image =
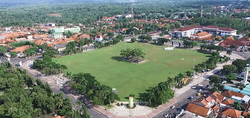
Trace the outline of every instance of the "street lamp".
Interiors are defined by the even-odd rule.
[[[194,71],[195,67],[195,59],[193,59],[193,77],[195,77],[195,69]]]

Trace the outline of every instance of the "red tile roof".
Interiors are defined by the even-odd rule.
[[[185,26],[187,27],[183,27],[177,30],[178,31],[185,31],[194,29],[194,28],[190,26]]]
[[[235,31],[235,30],[231,28],[219,27],[219,30],[226,31]]]
[[[227,39],[225,40],[222,42],[221,42],[220,46],[226,47],[230,47],[230,45],[244,46],[246,45],[246,44],[240,41],[236,40]]]
[[[196,114],[201,116],[206,117],[209,110],[210,109],[206,107],[202,107],[198,105],[192,104],[194,103],[189,103],[186,109],[188,111]]]
[[[223,96],[219,93],[216,91],[212,94],[217,98],[219,99],[217,100],[221,100],[220,101],[224,99],[224,96]]]
[[[23,52],[29,48],[31,46],[28,45],[24,45],[26,46],[18,47],[16,48],[11,51],[18,52]]]
[[[234,118],[239,118],[239,115],[240,117],[242,112],[234,109],[228,108],[227,108],[221,113],[224,115]]]
[[[236,92],[228,90],[229,91],[225,91],[225,92],[221,94],[224,96],[231,98],[233,96],[235,96],[243,98],[245,95],[241,93]]]
[[[232,105],[234,102],[234,100],[230,99],[226,99],[228,100],[224,100],[222,103],[226,105]]]
[[[213,109],[214,114],[215,113],[219,110],[219,106],[217,104]]]
[[[248,113],[250,116],[250,112],[248,112],[244,111],[243,114],[243,116],[246,116],[244,117],[248,116]]]

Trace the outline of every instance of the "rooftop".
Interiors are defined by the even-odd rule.
[[[201,116],[206,117],[208,112],[209,112],[209,108],[200,106],[198,105],[192,104],[194,103],[189,103],[186,109],[188,111],[196,114]]]
[[[224,115],[234,118],[239,118],[239,115],[240,117],[242,112],[234,109],[229,108],[225,108],[223,112],[221,113]]]

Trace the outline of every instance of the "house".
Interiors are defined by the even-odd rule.
[[[59,53],[63,52],[66,48],[67,44],[65,43],[63,44],[54,44],[54,49],[58,51]]]
[[[235,39],[231,36],[227,38],[219,44],[221,45],[219,46],[222,46],[226,48],[230,48],[230,45],[236,45],[238,48],[244,46],[248,45],[249,43],[238,41],[240,40],[233,40]]]
[[[191,103],[189,103],[186,109],[186,111],[193,113],[195,116],[198,116],[202,118],[206,118],[208,116],[212,113],[212,109],[210,108],[204,107]]]
[[[216,91],[209,96],[213,97],[215,100],[215,101],[219,103],[225,99],[225,97]]]
[[[12,31],[12,27],[5,27],[4,30],[6,32]]]
[[[198,105],[203,107],[207,107],[207,101],[204,99],[200,100],[193,101],[193,104]]]
[[[221,104],[221,106],[229,106],[233,104],[234,102],[234,100],[230,99],[226,99],[228,100],[223,100]]]
[[[81,27],[76,27],[78,26],[72,28],[68,28],[64,29],[64,32],[69,32],[69,31],[73,33],[79,33],[81,29],[79,28]]]
[[[21,53],[28,49],[30,46],[28,45],[24,45],[26,46],[18,47],[12,50],[13,51],[18,53],[22,52]]]
[[[215,114],[217,116],[219,112],[219,108],[221,108],[217,105],[213,107],[213,114]]]
[[[221,117],[224,118],[241,118],[242,116],[241,117],[242,112],[231,108],[227,108],[223,109],[223,110],[221,114]]]
[[[71,42],[75,40],[72,38],[65,38],[64,41],[69,42]]]
[[[93,39],[96,41],[101,42],[103,39],[102,35],[98,35],[100,36],[97,36]]]
[[[18,52],[17,57],[21,57],[25,56],[23,52],[28,49],[29,49],[30,46],[28,45],[24,45],[26,46],[18,47],[12,50],[13,52],[17,52],[17,54]]]
[[[56,39],[59,38],[63,38],[64,28],[65,27],[61,27],[57,28],[50,28],[49,31],[52,32],[51,37]]]
[[[171,36],[170,35],[167,35],[163,36],[163,38],[168,39],[172,40],[171,39]]]
[[[242,99],[245,95],[241,93],[236,92],[229,90],[222,93],[222,95],[226,97],[235,99],[239,100],[243,100]]]
[[[191,37],[191,36],[201,32],[206,32],[213,35],[224,36],[229,35],[236,36],[237,30],[231,29],[232,28],[219,27],[210,25],[208,26],[202,26],[197,25],[193,26],[188,26],[180,28],[176,31],[172,33],[172,37],[176,38]]]
[[[214,40],[212,37],[213,35],[206,32],[200,32],[202,33],[198,33],[191,36],[190,39],[194,40],[198,39],[199,40],[207,39],[205,40]]]
[[[244,117],[247,117],[249,115],[250,117],[250,112],[248,111],[244,111],[243,114]]]
[[[85,39],[85,38],[89,39],[90,37],[91,36],[87,34],[83,34],[78,37],[81,39]]]

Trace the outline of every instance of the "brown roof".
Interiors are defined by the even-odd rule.
[[[221,42],[220,46],[229,47],[230,47],[230,45],[244,46],[246,45],[246,44],[238,40],[227,39],[225,40],[222,42]]]
[[[216,90],[213,94],[214,96],[220,100],[220,101],[224,99],[224,95],[223,97],[220,93],[219,94]]]
[[[250,41],[250,38],[243,37],[238,40],[240,41]]]
[[[209,25],[208,26],[204,26],[204,28],[219,28],[217,26]]]
[[[189,103],[186,109],[188,111],[196,114],[201,116],[206,117],[209,110],[209,108],[205,107],[203,107],[196,105],[192,103]]]
[[[221,103],[228,105],[232,105],[234,102],[234,100],[230,99],[226,99],[228,100],[225,100]]]
[[[214,99],[210,96],[208,96],[206,99],[207,102],[210,102]]]
[[[69,42],[70,41],[74,41],[74,39],[72,38],[68,38],[64,39],[64,41]]]
[[[85,39],[85,38],[89,38],[91,37],[87,34],[83,34],[79,37]]]
[[[219,27],[219,30],[226,31],[233,31],[235,30],[231,28]]]
[[[213,109],[214,114],[215,113],[219,110],[219,106],[217,104]]]
[[[239,118],[239,115],[240,117],[242,112],[234,109],[228,108],[227,108],[221,113],[224,115],[234,118]]]
[[[230,97],[235,96],[243,98],[245,95],[241,93],[236,92],[228,90],[229,91],[225,91],[225,92],[221,94],[224,96],[232,98]]]
[[[192,102],[195,103],[200,103],[205,106],[207,106],[207,103],[205,99],[201,99],[203,100],[197,100]]]
[[[45,43],[46,43],[46,41],[39,39],[40,40],[35,40],[35,42],[37,45],[41,45]]]
[[[200,32],[202,33],[198,33],[192,36],[197,36],[202,37],[200,36],[212,35],[206,32]]]
[[[243,117],[244,115],[245,117],[249,114],[250,116],[250,112],[248,112],[244,111],[243,113]]]
[[[28,45],[24,45],[26,46],[18,47],[16,48],[11,51],[18,52],[23,52],[29,48],[31,46]]]
[[[185,31],[189,30],[194,29],[194,28],[190,26],[185,26],[187,27],[183,27],[177,30],[178,31]]]

